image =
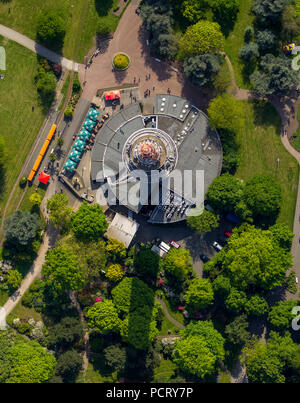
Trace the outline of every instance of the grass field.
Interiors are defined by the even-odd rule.
[[[246,118],[245,129],[238,134],[237,139],[240,146],[239,155],[240,162],[236,176],[246,181],[255,174],[264,173],[270,174],[281,184],[283,193],[283,199],[280,214],[278,218],[278,222],[288,224],[292,230],[293,227],[294,215],[297,196],[297,192],[299,169],[297,162],[284,148],[281,142],[281,121],[279,116],[273,107],[268,103],[262,102],[242,101],[245,109],[244,115]],[[277,164],[277,158],[281,160]]]
[[[177,367],[171,360],[165,359],[161,359],[161,361],[159,367],[155,368],[154,371],[154,377],[153,381],[156,382],[161,382],[165,383],[170,381],[171,378],[175,375],[175,371]]]
[[[298,151],[300,152],[300,106],[299,104],[297,113],[297,117],[299,124],[299,126],[297,130],[294,134],[294,137],[292,141],[291,140],[291,145]],[[300,2],[299,3],[300,5]]]
[[[242,88],[250,89],[250,84],[244,76],[243,71],[244,65],[239,57],[240,48],[244,45],[244,32],[247,27],[252,25],[254,18],[253,14],[251,13],[251,9],[253,5],[253,0],[244,0],[240,2],[240,10],[238,14],[236,22],[233,29],[226,39],[225,44],[225,51],[230,59],[234,69],[236,78],[237,85]]]
[[[14,0],[13,2],[1,3],[0,12],[0,23],[14,29],[30,38],[35,39],[36,35],[38,15],[42,9],[49,8],[62,9],[65,16],[66,26],[66,33],[63,50],[63,55],[68,58],[83,62],[83,57],[93,45],[93,37],[95,37],[96,31],[98,24],[104,21],[110,26],[113,32],[116,28],[119,20],[120,19],[111,13],[113,9],[117,6],[119,0],[48,0],[46,3],[39,0]]]
[[[6,65],[5,78],[0,83],[0,134],[4,136],[7,150],[6,173],[6,183],[1,195],[0,207],[3,208],[27,156],[42,125],[45,115],[42,108],[39,104],[39,100],[34,81],[34,77],[37,67],[37,58],[32,52],[13,42],[7,40],[0,37],[0,45],[4,46],[6,51]],[[34,105],[34,111],[31,110]]]
[[[36,321],[38,321],[42,320],[42,315],[38,312],[33,309],[23,306],[21,300],[7,318],[7,322],[10,326],[15,318],[18,318],[27,320],[31,318],[32,318]]]
[[[181,330],[171,322],[165,317],[164,317],[162,322],[161,327],[159,334],[159,335],[163,336],[167,336],[168,335],[168,331],[170,330],[172,335],[176,334],[175,329]]]

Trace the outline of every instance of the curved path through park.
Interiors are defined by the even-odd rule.
[[[61,64],[65,69],[71,70],[78,71],[79,64],[65,58],[41,45],[35,41],[23,35],[12,29],[0,24],[0,35],[1,35],[11,40],[16,42],[35,53],[40,55],[55,63]]]
[[[49,248],[49,238],[47,232],[46,232],[43,239],[43,242],[39,250],[38,255],[35,260],[30,270],[23,279],[21,284],[19,288],[10,296],[2,308],[4,312],[2,310],[2,315],[8,316],[16,306],[35,279],[39,277],[41,274],[42,267],[45,261],[45,257],[47,252]]]
[[[161,299],[157,297],[154,298],[161,304],[159,305],[161,305],[165,315],[168,320],[176,326],[180,328],[180,329],[184,329],[185,327],[185,326],[173,318],[170,314],[164,301]]]
[[[297,161],[300,166],[300,153],[293,148],[289,140],[296,131],[299,125],[296,112],[300,103],[300,98],[296,92],[290,97],[283,97],[280,99],[277,97],[261,98],[269,102],[274,106],[281,118],[282,122],[281,140],[284,147]],[[300,278],[300,176],[299,174],[298,192],[295,213],[293,231],[295,236],[294,237],[291,251],[293,256],[293,268],[299,280]],[[234,70],[230,60],[227,55],[223,53],[231,75],[233,90],[233,95],[239,100],[256,99],[260,98],[255,92],[239,88],[236,83]],[[291,295],[288,297],[298,299],[297,294]]]

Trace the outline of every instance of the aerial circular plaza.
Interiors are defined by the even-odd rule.
[[[106,199],[109,205],[118,204],[123,205],[136,214],[146,210],[149,218],[149,223],[164,224],[185,220],[190,209],[195,206],[194,193],[200,178],[195,172],[203,172],[202,199],[213,179],[221,173],[223,152],[218,133],[210,128],[207,116],[188,101],[178,96],[161,94],[156,95],[152,114],[143,115],[140,103],[131,104],[113,115],[103,126],[100,131],[93,149],[91,161],[91,178],[94,183],[107,184],[117,203],[112,203],[111,198]],[[175,174],[182,179],[182,188],[190,188],[186,192],[180,192],[174,183]],[[168,178],[167,192],[161,190],[161,180]],[[190,184],[186,187],[187,173],[190,173]],[[131,197],[133,193],[137,197]]]

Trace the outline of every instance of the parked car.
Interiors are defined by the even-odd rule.
[[[201,260],[205,263],[209,261],[210,260],[205,254],[201,254],[200,257]]]
[[[224,235],[228,238],[232,235],[232,233],[228,231],[227,231],[223,233],[225,234]]]
[[[213,244],[213,246],[217,251],[221,251],[223,248],[219,243],[215,241]]]
[[[226,220],[236,225],[239,225],[240,223],[240,219],[233,213],[228,213],[226,216]]]

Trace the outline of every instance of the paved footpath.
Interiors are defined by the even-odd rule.
[[[42,56],[55,63],[61,64],[63,68],[70,70],[78,71],[79,67],[79,64],[67,59],[56,53],[50,50],[39,44],[33,40],[1,24],[0,25],[0,35],[1,35],[11,40],[16,42],[30,50]]]
[[[35,279],[39,277],[41,274],[42,267],[45,261],[45,257],[49,247],[49,238],[46,232],[44,236],[43,242],[38,253],[38,255],[31,268],[27,274],[24,278],[20,286],[13,295],[11,295],[2,308],[0,312],[0,320],[2,317],[2,324],[4,323],[3,320],[9,315],[19,302],[23,296]],[[1,326],[1,320],[0,323]]]

